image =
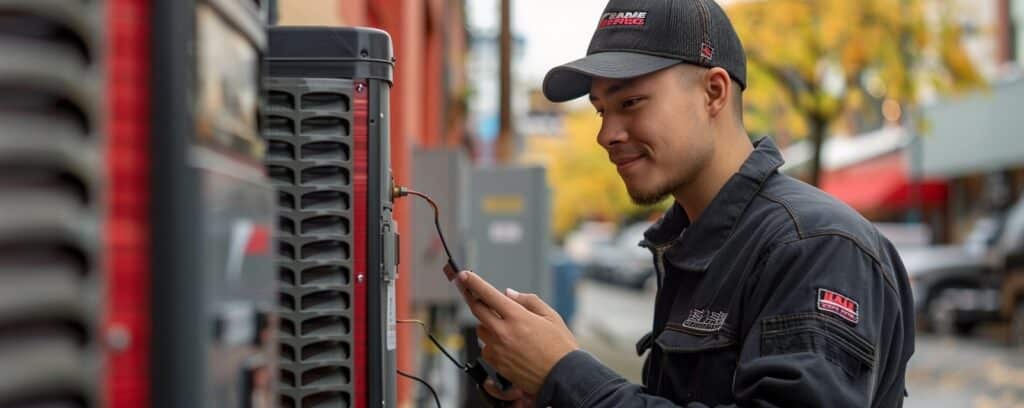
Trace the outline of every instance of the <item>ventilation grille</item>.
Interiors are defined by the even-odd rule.
[[[347,80],[272,78],[266,82],[267,94],[264,103],[265,125],[264,135],[268,148],[266,162],[269,174],[277,188],[279,208],[277,241],[281,288],[279,295],[280,335],[280,407],[296,408],[349,407],[353,400],[353,326],[353,291],[352,186],[352,82]]]
[[[100,1],[35,0],[31,1],[0,1],[0,108],[0,407],[58,406],[65,407],[95,407],[100,376],[98,346],[99,272],[101,187],[97,179],[102,169],[99,150],[103,144],[97,111],[102,74],[98,46]]]

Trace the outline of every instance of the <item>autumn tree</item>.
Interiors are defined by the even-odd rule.
[[[748,89],[745,93],[749,115],[748,126],[763,130],[772,122],[795,116],[799,133],[808,138],[812,148],[809,176],[812,184],[818,185],[821,166],[821,147],[830,127],[843,115],[861,113],[871,107],[872,97],[905,107],[914,105],[923,86],[940,94],[977,86],[983,82],[966,53],[961,40],[961,28],[953,19],[957,4],[947,0],[746,0],[729,3],[727,11],[745,45],[748,61]]]

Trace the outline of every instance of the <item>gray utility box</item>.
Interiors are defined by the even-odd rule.
[[[476,168],[472,173],[471,182],[470,234],[468,238],[470,255],[464,267],[473,270],[499,289],[512,288],[521,292],[536,293],[549,303],[551,299],[552,278],[549,265],[550,233],[550,190],[547,185],[545,169],[537,167]]]
[[[469,226],[469,186],[470,168],[469,159],[463,151],[455,149],[416,149],[413,154],[414,175],[410,188],[428,195],[436,201],[439,207],[440,223],[453,256],[461,266],[466,260],[466,238]],[[441,241],[436,232],[433,210],[427,203],[417,200],[414,204],[412,252],[411,267],[414,282],[412,294],[414,303],[422,305],[451,305],[459,301],[458,293],[445,277],[442,271],[447,259]]]

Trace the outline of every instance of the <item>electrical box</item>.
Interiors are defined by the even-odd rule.
[[[550,223],[550,190],[547,185],[545,169],[540,167],[482,167],[473,169],[471,181],[470,233],[468,239],[471,256],[467,265],[498,289],[512,288],[521,292],[535,293],[550,304],[553,279],[548,257],[551,244]]]
[[[439,206],[439,220],[447,242],[456,260],[461,263],[466,259],[466,236],[469,226],[469,181],[471,165],[465,152],[458,149],[425,149],[419,148],[413,151],[413,179],[410,187],[431,196]],[[461,304],[461,298],[454,286],[443,276],[442,269],[448,261],[434,223],[433,209],[425,203],[416,201],[413,205],[413,231],[411,268],[414,282],[411,286],[414,304],[451,306]]]
[[[280,407],[395,407],[396,348],[395,299],[397,228],[392,216],[389,134],[389,95],[392,82],[393,54],[390,37],[383,31],[363,28],[275,27],[269,29],[268,71],[264,82],[268,92],[264,103],[265,125],[263,134],[269,146],[265,164],[277,188],[279,220],[276,235],[280,284]]]

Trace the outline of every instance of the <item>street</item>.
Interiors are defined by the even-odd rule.
[[[1024,352],[1012,350],[1000,343],[999,327],[984,327],[969,338],[944,338],[921,334],[917,336],[916,350],[907,373],[909,397],[904,405],[910,408],[951,407],[993,408],[997,407],[1024,408]],[[653,307],[654,293],[629,290],[583,279],[579,282],[577,296],[578,308],[573,327],[581,346],[633,382],[639,382],[642,361],[633,350],[634,342],[649,330]]]

